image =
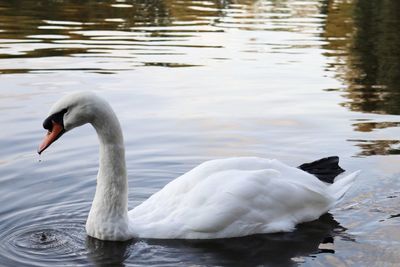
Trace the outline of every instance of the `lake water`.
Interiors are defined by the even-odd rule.
[[[0,266],[297,266],[398,266],[400,259],[400,43],[400,1],[317,0],[201,1],[164,0],[48,1],[0,1]],[[66,134],[40,157],[35,152],[45,133],[41,125],[51,105],[64,94],[77,90],[92,90],[107,99],[115,109],[124,130],[130,188],[129,205],[132,209],[173,179],[205,160],[234,156],[256,156],[279,159],[294,166],[330,155],[340,155],[342,167],[350,172],[361,168],[362,173],[341,204],[317,221],[301,225],[294,232],[215,241],[177,241],[133,240],[129,242],[105,242],[86,237],[84,226],[94,193],[98,163],[98,145],[93,128],[86,126]]]

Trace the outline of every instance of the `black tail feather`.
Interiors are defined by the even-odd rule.
[[[339,164],[339,157],[335,156],[330,156],[332,157],[323,158],[319,160],[309,163],[305,163],[297,167],[304,171],[314,175],[319,179],[324,182],[329,183],[333,183],[335,177],[341,173],[345,171],[345,170],[340,167]]]

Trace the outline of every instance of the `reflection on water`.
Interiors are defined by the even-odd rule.
[[[338,72],[338,76],[346,83],[346,97],[350,100],[344,105],[352,110],[386,114],[400,114],[399,97],[400,63],[400,19],[398,15],[400,11],[400,4],[396,1],[332,1],[329,10],[327,19],[328,23],[332,18],[332,25],[327,25],[326,37],[329,41],[328,48],[336,50],[328,56],[336,57],[336,62],[332,65]],[[334,23],[341,19],[344,23]]]
[[[290,265],[319,266],[395,264],[400,261],[399,200],[399,141],[400,23],[400,5],[399,1],[313,0],[272,0],[184,1],[180,0],[34,1],[0,1],[0,154],[0,196],[3,204],[0,208],[0,265],[11,266],[22,265],[45,266],[86,265],[229,266],[246,265],[286,266]],[[86,236],[84,226],[95,188],[98,156],[97,143],[92,129],[84,127],[68,134],[39,159],[34,152],[43,134],[40,126],[51,104],[63,94],[75,90],[94,90],[109,100],[117,112],[124,130],[130,187],[129,207],[135,207],[175,177],[187,171],[204,160],[232,156],[257,156],[278,158],[294,166],[333,154],[341,155],[343,167],[348,170],[363,169],[363,174],[358,183],[338,208],[318,221],[302,225],[292,233],[256,236],[229,240],[203,241],[178,241],[136,240],[119,243],[99,241]]]
[[[400,79],[400,48],[398,44],[400,43],[400,18],[398,15],[400,11],[400,5],[398,1],[389,1],[385,3],[377,1],[359,1],[355,9],[355,17],[354,21],[357,29],[352,46],[354,51],[351,65],[357,66],[359,74],[358,77],[352,77],[351,82],[350,94],[361,95],[353,100],[352,109],[373,112],[389,114],[400,114],[399,97],[400,89],[399,85]]]
[[[316,2],[303,3],[300,7],[297,2],[287,1],[278,2],[260,1],[239,1],[235,2],[225,1],[169,1],[130,1],[123,4],[113,1],[87,1],[78,4],[71,1],[31,1],[1,2],[2,15],[0,21],[6,30],[0,33],[4,45],[0,49],[2,61],[10,63],[0,69],[1,73],[8,74],[12,73],[62,71],[89,71],[103,73],[112,73],[139,67],[155,66],[178,67],[203,66],[209,64],[209,60],[217,61],[233,59],[228,56],[236,47],[235,39],[224,43],[224,33],[230,29],[253,30],[263,30],[281,32],[311,32],[316,31],[314,23],[322,20],[317,15],[320,3]],[[301,40],[296,44],[272,36],[265,43],[253,38],[249,40],[250,46],[244,50],[248,53],[263,53],[266,44],[276,53],[284,52],[299,53],[300,49],[320,44],[317,40],[314,42]],[[61,57],[70,57],[62,59],[62,64],[57,60]],[[36,58],[47,59],[38,62]],[[87,61],[82,65],[82,57]],[[28,69],[26,65],[27,60],[30,64]],[[110,58],[114,59],[111,65]],[[14,23],[17,18],[19,23]]]
[[[173,253],[173,251],[179,251],[187,257],[179,260],[183,263],[186,261],[197,265],[210,266],[214,265],[233,266],[258,266],[267,264],[271,266],[294,266],[304,261],[303,256],[314,255],[321,253],[335,253],[334,248],[334,239],[348,238],[344,232],[346,230],[335,221],[330,214],[326,214],[316,221],[300,225],[297,230],[291,233],[283,233],[263,235],[258,235],[241,238],[237,238],[217,240],[167,240],[163,241],[159,240],[146,240],[148,246],[161,246],[166,249],[161,253]],[[189,255],[198,255],[193,262]]]
[[[400,154],[400,141],[396,140],[349,140],[349,141],[358,143],[356,145],[361,148],[362,151],[357,155],[364,156],[381,155]]]
[[[129,257],[131,252],[129,247],[135,244],[133,240],[122,242],[116,242],[104,241],[100,240],[87,236],[86,241],[86,248],[88,252],[88,256],[95,266],[125,266],[124,261]]]
[[[396,1],[331,1],[327,8],[327,25],[324,35],[328,42],[326,55],[333,58],[333,62],[328,67],[337,71],[337,77],[344,82],[341,91],[345,92],[346,101],[342,105],[354,111],[381,114],[400,114],[400,45],[400,19],[398,15],[400,11],[400,4]],[[396,146],[399,138],[395,136],[395,140],[350,140],[363,150],[358,155],[376,155],[399,154]],[[383,129],[389,127],[386,125],[397,125],[399,121],[385,122],[356,123],[355,130],[370,131],[374,129]]]
[[[157,265],[161,256],[174,254],[176,258],[165,257],[170,259],[166,265],[171,266],[181,265],[185,266],[189,264],[204,266],[258,266],[266,264],[270,266],[294,266],[304,261],[303,256],[316,255],[320,253],[334,253],[334,239],[352,239],[344,233],[345,229],[336,222],[330,214],[326,214],[318,220],[300,225],[297,230],[291,233],[285,233],[249,236],[250,237],[215,240],[137,240],[126,242],[107,242],[88,237],[86,243],[90,260],[97,266],[124,266],[124,263],[134,262],[138,264],[149,265]]]

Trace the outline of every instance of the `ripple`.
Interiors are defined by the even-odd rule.
[[[85,229],[85,223],[87,215],[87,207],[90,203],[81,201],[77,203],[73,203],[69,201],[60,204],[55,207],[52,205],[39,205],[33,208],[27,208],[21,211],[16,211],[10,216],[3,217],[6,225],[6,231],[0,233],[0,253],[1,257],[0,266],[86,266],[91,263],[107,266],[112,265],[118,265],[130,256],[132,240],[125,242],[113,242],[100,240],[87,236]]]
[[[31,229],[24,229],[16,233],[13,239],[14,240],[10,240],[13,246],[17,248],[24,249],[29,249],[40,250],[44,249],[49,250],[60,252],[72,251],[76,246],[77,240],[79,244],[79,239],[83,232],[81,228],[73,225],[69,226],[61,225],[52,226],[58,229],[49,228]]]
[[[54,266],[66,262],[78,262],[87,261],[87,254],[85,245],[86,241],[86,235],[84,227],[85,223],[87,202],[75,204],[67,202],[63,202],[56,208],[52,205],[38,205],[31,208],[27,207],[21,211],[15,211],[10,215],[3,218],[7,230],[0,233],[0,254],[3,258],[2,263],[8,262],[14,266],[31,265],[36,264],[37,266],[50,265]]]
[[[1,254],[5,257],[7,256],[10,262],[25,264],[34,261],[39,265],[44,263],[57,262],[61,263],[65,260],[72,262],[81,261],[86,259],[85,244],[86,236],[83,225],[75,223],[44,225],[39,223],[35,225],[26,226],[13,231],[4,238],[1,250]],[[38,262],[39,257],[41,262]]]
[[[27,36],[28,38],[43,39],[67,39],[71,37],[64,35],[48,34],[41,34],[39,35],[33,35]]]

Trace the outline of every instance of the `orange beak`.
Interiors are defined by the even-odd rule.
[[[55,141],[62,135],[65,131],[62,125],[53,121],[52,122],[52,129],[48,131],[38,149],[38,154],[40,154]]]

